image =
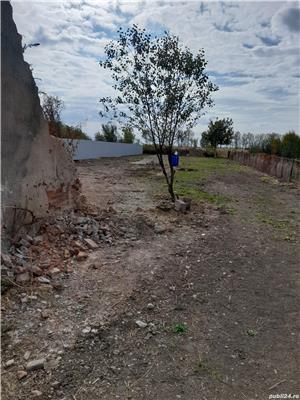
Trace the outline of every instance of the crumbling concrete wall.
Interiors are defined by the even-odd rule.
[[[78,185],[75,166],[70,156],[63,147],[62,141],[49,135],[47,122],[43,119],[37,87],[33,78],[30,66],[24,61],[21,40],[12,17],[12,7],[8,1],[1,1],[1,112],[2,116],[1,133],[1,154],[2,228],[11,230],[13,223],[21,223],[20,219],[28,220],[30,216],[41,217],[46,215],[54,208],[72,207],[77,195]]]

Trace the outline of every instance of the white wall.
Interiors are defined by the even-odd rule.
[[[116,143],[96,141],[86,140],[74,140],[73,142],[67,139],[63,139],[66,144],[71,143],[75,151],[74,150],[73,160],[78,160],[91,159],[105,157],[118,157],[123,156],[138,155],[142,154],[143,150],[141,145],[137,144]]]

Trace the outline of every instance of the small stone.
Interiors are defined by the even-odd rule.
[[[76,224],[82,224],[87,223],[85,222],[89,219],[86,217],[78,217],[76,221]]]
[[[23,370],[19,370],[21,371],[17,371],[17,376],[18,380],[20,380],[26,377],[27,376],[27,372]]]
[[[66,259],[70,257],[70,251],[67,249],[65,249],[64,252],[64,258],[66,258]]]
[[[183,200],[177,199],[176,198],[174,207],[176,211],[182,212],[186,212],[187,210],[187,205]]]
[[[3,264],[8,267],[12,267],[13,266],[10,256],[8,254],[2,253],[1,255],[1,259]]]
[[[149,310],[153,310],[155,307],[153,303],[148,303],[147,306],[148,311]]]
[[[167,228],[161,225],[155,224],[154,228],[154,232],[157,234],[161,234],[167,231]]]
[[[36,300],[39,298],[35,295],[29,295],[28,297],[27,295],[27,299],[32,300]]]
[[[49,279],[45,277],[41,276],[37,278],[38,281],[43,284],[49,284],[51,283],[50,279]]]
[[[49,318],[50,314],[49,310],[42,310],[40,316],[41,314],[41,318],[43,319],[45,319]]]
[[[6,367],[10,367],[10,366],[14,365],[14,359],[9,359],[11,360],[8,360],[5,364]]]
[[[42,269],[37,266],[34,265],[30,267],[30,270],[34,275],[39,276],[43,274],[43,273]]]
[[[77,241],[75,241],[74,244],[74,246],[80,249],[81,250],[85,250],[85,248],[81,242]]]
[[[43,358],[41,359],[39,359],[33,360],[27,363],[26,368],[29,371],[37,370],[39,369],[43,369],[46,360]]]
[[[28,234],[25,236],[26,240],[30,243],[33,243],[33,238],[29,235]]]
[[[86,238],[85,237],[84,241],[90,249],[94,250],[98,248],[99,247],[97,243],[95,243],[92,239]]]
[[[18,265],[13,267],[13,270],[16,275],[26,273],[24,272],[28,272],[27,268],[25,267],[26,263],[25,265],[21,266]]]
[[[26,351],[24,355],[24,358],[26,361],[29,360],[31,353],[30,351]]]
[[[91,331],[91,327],[87,327],[83,329],[82,332],[84,334],[90,333]]]
[[[44,236],[40,235],[33,238],[33,244],[36,245],[37,245],[43,242],[43,237]]]
[[[180,200],[183,200],[185,202],[186,206],[186,210],[189,211],[191,209],[191,205],[192,199],[190,198],[185,197]]]
[[[6,277],[11,278],[13,279],[14,277],[14,273],[11,268],[9,268],[3,265],[1,265],[1,278]]]
[[[30,276],[28,272],[23,272],[25,273],[18,274],[16,277],[16,282],[19,283],[25,283],[29,281],[30,281]]]
[[[25,267],[27,263],[26,262],[24,259],[17,257],[16,262],[17,265]]]
[[[135,322],[138,327],[143,328],[147,327],[148,324],[147,323],[140,320],[136,320]]]
[[[22,304],[24,304],[28,302],[28,297],[26,296],[24,297],[22,297],[20,301],[21,301]]]
[[[59,274],[60,272],[61,274],[61,270],[59,268],[55,267],[53,268],[51,268],[48,272],[48,274],[52,277]]]
[[[38,397],[40,397],[42,394],[42,392],[38,390],[32,390],[31,392],[33,396]]]
[[[30,247],[30,243],[26,240],[23,238],[22,238],[19,243],[23,246],[26,247]]]
[[[88,256],[88,254],[82,251],[80,251],[77,256],[77,260],[80,261],[81,261],[85,260]]]

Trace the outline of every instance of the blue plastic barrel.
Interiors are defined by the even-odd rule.
[[[171,159],[171,163],[173,167],[177,167],[179,164],[179,155],[173,154],[175,155],[172,155]]]

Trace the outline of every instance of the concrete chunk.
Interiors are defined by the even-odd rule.
[[[85,260],[88,256],[88,254],[82,251],[80,251],[77,256],[77,260],[80,261],[81,261]]]
[[[86,238],[85,237],[84,241],[90,249],[94,250],[98,248],[99,247],[97,243],[95,243],[92,239]]]
[[[20,380],[26,377],[27,376],[27,372],[23,370],[19,370],[21,371],[17,371],[17,376],[18,380]]]
[[[39,359],[33,360],[27,363],[26,368],[26,370],[31,371],[41,369],[45,368],[44,367],[44,365],[46,360],[43,358],[41,359]]]
[[[8,267],[12,267],[13,266],[10,256],[8,254],[2,253],[1,256],[1,260],[4,265]]]
[[[175,205],[174,206],[176,211],[182,212],[186,212],[187,210],[187,205],[184,201],[180,199],[176,199],[175,201]]]
[[[147,327],[148,324],[145,322],[140,320],[136,320],[135,322],[138,327],[143,328]]]
[[[16,278],[16,282],[21,283],[25,283],[29,281],[30,281],[30,276],[28,272],[25,272],[18,274]]]

